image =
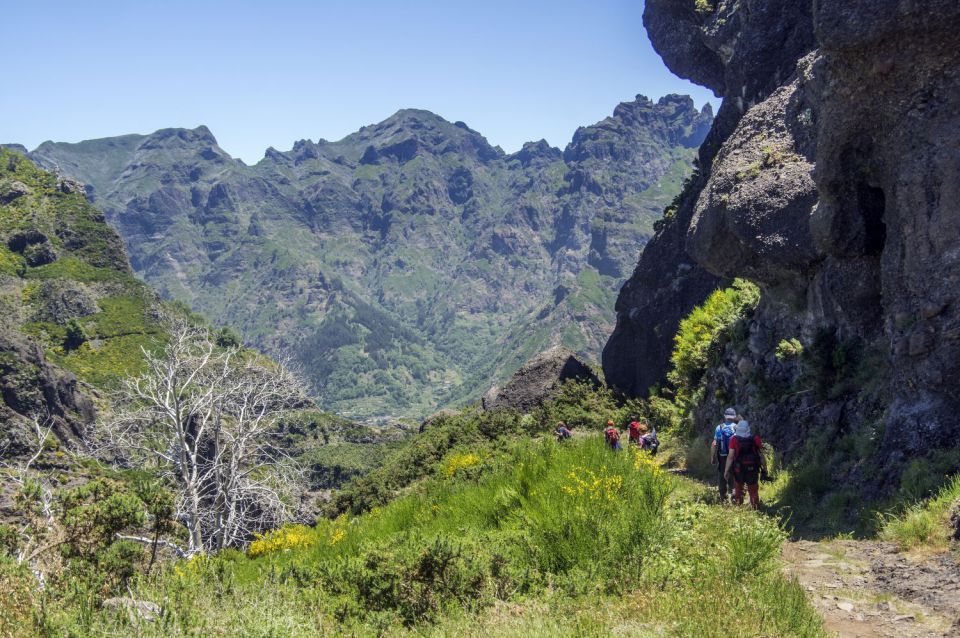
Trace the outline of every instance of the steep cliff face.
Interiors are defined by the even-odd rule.
[[[603,352],[603,366],[608,383],[629,394],[645,394],[649,388],[662,380],[668,368],[673,336],[681,319],[721,283],[721,278],[691,257],[686,246],[686,235],[698,196],[705,184],[717,152],[733,132],[746,110],[773,92],[793,73],[797,60],[815,47],[809,3],[788,1],[695,3],[691,0],[650,0],[645,6],[644,23],[653,45],[674,73],[704,85],[725,99],[699,152],[699,173],[689,182],[657,234],[647,244],[633,274],[622,289],[616,303],[617,325]]]
[[[858,451],[871,462],[849,469],[847,478],[869,478],[879,494],[888,488],[911,457],[931,454],[931,449],[955,447],[960,427],[955,381],[960,377],[960,317],[956,309],[960,292],[958,189],[960,173],[960,53],[955,45],[960,22],[960,7],[950,2],[852,2],[825,0],[816,3],[724,2],[699,15],[689,1],[648,2],[646,19],[654,42],[673,69],[717,89],[723,59],[763,78],[745,79],[738,95],[725,83],[725,110],[735,102],[745,110],[727,136],[718,135],[728,112],[723,109],[700,156],[724,140],[698,185],[688,190],[689,215],[674,218],[682,227],[672,238],[699,267],[718,277],[746,276],[760,284],[763,294],[742,347],[728,345],[710,377],[695,418],[709,423],[724,401],[738,402],[769,437],[789,453],[813,436],[857,436],[864,442]],[[604,359],[643,365],[645,351],[622,348],[625,316],[652,296],[647,292],[635,301],[628,296],[645,263],[646,252],[664,240],[659,235],[649,243],[636,274],[620,296],[628,300]],[[765,42],[751,16],[783,17]],[[659,40],[671,24],[685,35],[678,45]],[[815,33],[817,50],[788,45]],[[802,345],[803,355],[787,343],[794,338]],[[733,72],[725,66],[726,83]]]
[[[427,111],[407,109],[336,142],[301,140],[287,153],[269,149],[261,162],[251,167],[229,157],[205,127],[68,144],[44,143],[30,157],[91,184],[91,195],[123,237],[134,269],[166,297],[183,300],[218,323],[235,326],[249,343],[273,353],[293,352],[300,358],[325,406],[347,415],[421,416],[442,404],[479,396],[494,381],[504,378],[537,352],[557,344],[595,357],[611,328],[613,299],[661,209],[678,191],[713,117],[709,109],[699,112],[688,97],[667,96],[656,103],[640,96],[595,125],[579,128],[565,152],[537,141],[508,156],[462,122],[451,123]]]
[[[105,222],[102,213],[87,202],[82,185],[36,168],[24,155],[0,148],[0,454],[8,458],[34,453],[38,444],[32,421],[51,426],[60,443],[78,445],[86,429],[94,422],[99,395],[124,375],[137,371],[140,364],[139,346],[149,346],[159,330],[156,320],[157,298],[132,275],[119,237]]]

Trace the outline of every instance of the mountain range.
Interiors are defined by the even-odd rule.
[[[324,408],[352,418],[421,417],[441,406],[471,401],[545,347],[563,344],[595,361],[614,324],[614,299],[664,208],[680,190],[714,118],[708,105],[698,111],[689,97],[669,95],[655,103],[642,96],[617,106],[611,118],[578,130],[563,151],[540,140],[508,155],[462,122],[451,123],[428,111],[406,109],[335,142],[300,140],[286,153],[272,148],[252,167],[224,152],[208,128],[161,130],[149,135],[128,135],[70,144],[46,142],[29,154],[36,163],[87,184],[87,194],[122,237],[135,273],[167,298],[180,301],[219,324],[234,327],[248,344],[276,355],[290,355],[299,363]]]

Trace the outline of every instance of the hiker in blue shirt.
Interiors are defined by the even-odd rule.
[[[738,413],[732,408],[727,408],[724,413],[724,422],[716,427],[711,448],[711,462],[718,467],[718,488],[722,502],[727,502],[729,483],[725,476],[725,472],[729,451],[729,442],[734,433],[734,425]]]

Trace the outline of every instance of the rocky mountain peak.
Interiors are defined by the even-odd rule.
[[[706,113],[696,110],[692,99],[688,96],[667,95],[655,103],[644,95],[637,95],[634,101],[621,103],[614,110],[613,115],[592,126],[579,128],[564,152],[565,162],[580,161],[589,159],[625,161],[643,154],[645,146],[656,140],[661,143],[679,143],[689,148],[696,148],[703,142],[712,122],[712,111]]]
[[[298,139],[286,153],[270,148],[258,164],[249,167],[221,152],[207,129],[166,129],[149,136],[128,136],[46,147],[31,155],[95,186],[99,204],[126,241],[135,271],[168,297],[184,300],[216,321],[234,326],[248,342],[269,352],[297,352],[325,407],[355,416],[427,414],[443,404],[470,399],[517,368],[535,352],[559,344],[595,357],[611,325],[614,291],[630,268],[633,255],[652,233],[652,225],[690,171],[695,151],[680,141],[702,118],[690,102],[671,97],[657,104],[647,100],[578,133],[579,152],[566,163],[562,152],[541,139],[508,156],[463,122],[451,122],[426,110],[405,109],[334,142]]]
[[[363,153],[360,158],[360,164],[374,164],[383,161],[394,161],[402,164],[419,155],[440,155],[452,153],[460,154],[482,162],[497,159],[505,154],[497,147],[491,146],[484,137],[461,122],[454,124],[429,111],[418,109],[402,109],[382,122],[361,128],[359,132],[343,139],[339,145],[363,145]]]
[[[525,142],[520,151],[507,156],[507,160],[519,160],[522,166],[529,167],[531,164],[557,161],[562,159],[563,153],[559,148],[553,147],[544,139],[534,142]]]

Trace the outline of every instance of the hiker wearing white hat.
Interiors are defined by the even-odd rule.
[[[733,502],[738,505],[743,505],[743,494],[745,486],[748,493],[751,506],[755,509],[759,509],[759,478],[761,474],[766,474],[766,464],[763,454],[762,442],[759,436],[752,433],[749,422],[745,419],[741,419],[734,428],[734,434],[729,443],[729,453],[725,468],[725,476],[728,480],[733,479],[734,485]]]
[[[721,501],[726,502],[730,485],[726,473],[726,468],[729,451],[729,443],[734,434],[733,427],[738,413],[734,408],[730,407],[724,411],[724,422],[716,426],[711,447],[711,462],[717,466],[718,470],[717,483]]]

